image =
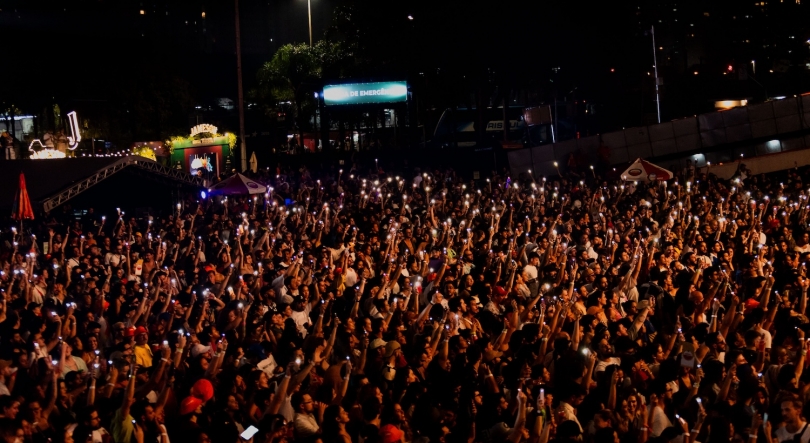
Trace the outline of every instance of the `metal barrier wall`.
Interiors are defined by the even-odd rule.
[[[604,145],[609,151],[609,164],[622,164],[641,158],[650,158],[666,157],[675,159],[662,162],[661,167],[683,167],[688,159],[700,166],[733,161],[754,156],[810,148],[810,135],[796,136],[796,132],[810,128],[810,94],[719,111],[648,126],[636,127],[608,133],[546,145],[512,151],[508,153],[510,168],[515,175],[530,169],[541,175],[556,175],[555,160],[563,170],[572,152],[597,164],[599,147]],[[727,144],[735,145],[727,149],[717,148]]]

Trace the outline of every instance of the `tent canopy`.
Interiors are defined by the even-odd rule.
[[[209,195],[243,195],[262,194],[267,192],[267,186],[250,179],[239,173],[216,184],[209,189]]]
[[[663,181],[672,179],[674,177],[672,172],[656,165],[648,161],[638,158],[621,175],[621,178],[626,181]]]

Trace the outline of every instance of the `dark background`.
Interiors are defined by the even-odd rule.
[[[424,125],[428,134],[445,108],[500,105],[506,97],[515,106],[566,103],[583,135],[652,122],[656,119],[650,26],[655,26],[663,121],[712,110],[714,100],[745,98],[754,101],[810,91],[808,5],[793,0],[637,1],[607,2],[573,1],[524,1],[472,2],[456,0],[428,1],[312,0],[314,40],[351,41],[357,48],[346,72],[359,79],[407,78],[416,97],[415,125]],[[236,99],[234,1],[214,1],[5,0],[0,9],[0,41],[4,42],[0,88],[0,107],[37,117],[38,131],[57,126],[51,111],[56,104],[63,113],[80,109],[88,135],[124,145],[139,140],[162,140],[173,134],[183,134],[198,121],[218,122],[223,129],[238,133],[235,107],[219,106],[219,98]],[[240,1],[244,84],[246,92],[248,133],[271,130],[281,123],[268,115],[256,98],[257,72],[282,44],[308,42],[306,0]]]

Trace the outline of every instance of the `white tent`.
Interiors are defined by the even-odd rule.
[[[621,174],[622,180],[629,181],[664,181],[672,179],[674,176],[672,172],[656,165],[648,161],[638,158],[632,165]]]
[[[241,174],[238,173],[216,184],[209,189],[209,195],[243,195],[262,194],[267,192],[267,187],[264,185],[248,178]]]

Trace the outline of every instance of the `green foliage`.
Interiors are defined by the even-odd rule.
[[[230,132],[223,134],[217,133],[201,132],[192,137],[180,136],[174,136],[164,142],[164,144],[168,147],[170,156],[173,153],[176,145],[184,144],[192,140],[197,140],[211,138],[227,137],[229,146],[232,151],[236,145],[237,136]]]
[[[315,86],[314,83],[320,78],[321,68],[316,51],[305,44],[288,44],[283,46],[276,52],[271,60],[263,65],[258,74],[260,86],[267,90],[274,99],[281,101],[293,101],[301,98],[305,85]]]
[[[220,136],[222,135],[213,133],[207,132],[202,132],[195,134],[192,138],[195,140],[199,140],[217,137],[222,137]]]
[[[156,156],[154,151],[151,147],[144,145],[145,146],[140,146],[133,148],[132,152],[134,155],[138,155],[156,161]]]
[[[303,131],[308,124],[309,118],[317,105],[312,94],[320,89],[320,79],[322,71],[322,59],[315,47],[311,47],[306,44],[289,44],[281,47],[274,55],[272,59],[261,67],[258,74],[259,86],[254,94],[265,107],[265,112],[269,115],[279,111],[278,103],[289,102],[294,112],[295,121],[299,131]]]

